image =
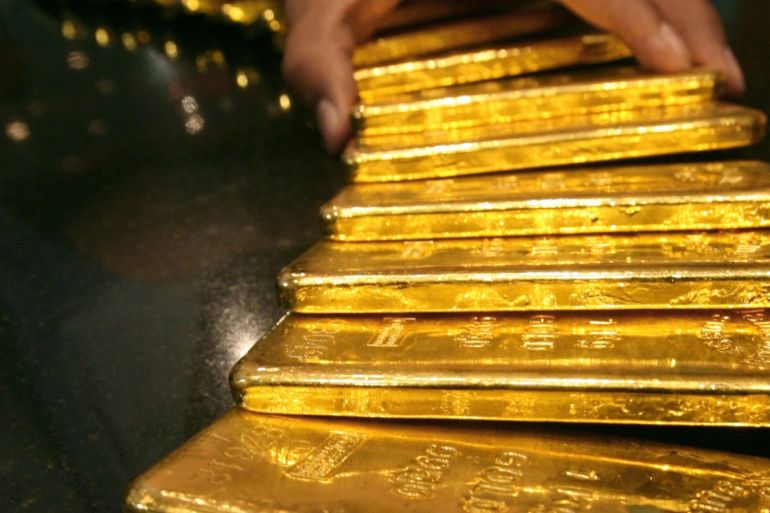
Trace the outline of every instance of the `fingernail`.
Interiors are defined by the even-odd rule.
[[[339,119],[338,113],[334,105],[330,100],[324,98],[319,101],[317,108],[317,121],[327,149],[328,151],[333,152],[338,150],[337,136]]]
[[[745,78],[741,67],[737,59],[732,50],[727,46],[724,51],[724,60],[726,64],[726,68],[728,87],[729,91],[734,94],[741,94],[745,89]]]
[[[675,66],[685,68],[691,64],[691,56],[684,42],[670,24],[663,22],[660,26],[658,31],[657,38],[663,48],[673,60],[678,61]]]

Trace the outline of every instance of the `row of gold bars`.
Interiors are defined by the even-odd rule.
[[[770,462],[757,458],[567,432],[564,423],[593,423],[749,427],[770,427],[770,277],[770,164],[695,156],[696,152],[746,147],[763,137],[764,114],[720,100],[723,78],[709,69],[662,75],[638,69],[627,46],[611,34],[593,33],[553,3],[492,0],[482,6],[456,0],[404,2],[387,20],[389,33],[359,47],[353,57],[360,102],[353,115],[357,134],[343,155],[352,170],[352,183],[321,209],[324,239],[285,269],[278,278],[280,298],[290,312],[232,369],[231,384],[238,407],[137,480],[128,495],[128,509],[139,512],[372,512],[387,511],[672,513],[770,512]],[[651,162],[606,162],[656,156]]]

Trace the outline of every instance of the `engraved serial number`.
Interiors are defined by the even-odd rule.
[[[290,358],[302,361],[312,360],[322,358],[326,356],[335,343],[335,335],[338,331],[333,330],[326,328],[317,328],[309,331],[302,334],[301,340],[293,344],[287,344],[286,349],[286,355]]]
[[[403,468],[390,473],[389,478],[393,483],[392,493],[400,497],[413,500],[422,500],[432,498],[435,493],[436,485],[442,481],[452,461],[460,455],[459,451],[453,446],[432,444],[421,455],[416,457],[410,464]]]
[[[320,481],[330,477],[331,472],[338,467],[366,441],[367,437],[361,433],[343,432],[330,432],[320,444],[307,454],[305,458],[299,461],[289,469],[288,474],[291,477],[306,480]]]
[[[741,313],[742,317],[755,326],[760,331],[760,344],[758,349],[751,355],[747,358],[747,362],[755,365],[764,366],[770,365],[770,321],[767,316],[767,310],[755,310],[745,311]]]
[[[370,338],[366,345],[369,347],[388,348],[396,348],[402,346],[406,335],[408,325],[416,321],[416,318],[408,318],[404,317],[394,318],[387,317],[383,319],[383,329]]]
[[[528,326],[522,336],[522,348],[533,351],[550,351],[554,349],[558,332],[556,325],[556,317],[551,315],[535,315],[530,318]]]
[[[521,491],[517,483],[523,478],[523,468],[529,465],[529,460],[526,455],[511,451],[507,451],[496,456],[493,464],[481,470],[469,485],[468,491],[463,500],[462,508],[465,513],[499,513],[506,511]]]
[[[468,349],[476,349],[486,347],[494,340],[497,321],[496,317],[486,316],[474,316],[469,323],[455,338],[460,347]]]

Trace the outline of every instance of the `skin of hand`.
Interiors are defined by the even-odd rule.
[[[288,28],[282,71],[289,84],[305,103],[313,107],[327,148],[331,152],[339,152],[351,135],[350,113],[358,95],[353,77],[352,56],[355,45],[365,40],[375,32],[378,20],[397,6],[399,0],[285,0]],[[597,27],[617,34],[632,48],[639,62],[647,68],[662,72],[682,71],[695,66],[707,67],[721,71],[726,77],[728,94],[737,95],[743,92],[745,84],[741,68],[727,42],[720,18],[708,0],[559,0],[561,4]]]

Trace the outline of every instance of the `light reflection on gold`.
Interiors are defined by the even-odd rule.
[[[282,111],[286,111],[290,110],[291,106],[291,99],[289,95],[285,93],[282,93],[279,97],[278,101],[279,107],[280,107]]]
[[[224,15],[230,19],[235,22],[240,22],[244,20],[245,14],[243,10],[240,6],[227,3],[222,6],[222,11]]]
[[[432,88],[497,79],[539,71],[577,65],[617,61],[631,56],[631,50],[617,37],[607,34],[591,34],[515,45],[502,48],[494,47],[454,53],[421,59],[358,69],[353,73],[357,83],[360,97],[363,103],[371,103],[395,95]]]
[[[357,422],[330,419],[269,416],[233,410],[133,482],[126,500],[127,511],[160,513],[249,512],[282,512],[287,513],[408,511],[414,513],[573,512],[586,511],[606,513],[639,512],[673,513],[692,512],[770,512],[770,461],[760,458],[586,434],[573,436],[543,428],[446,425]]]
[[[61,30],[62,36],[67,39],[71,40],[75,39],[77,35],[77,31],[75,25],[72,21],[68,20],[64,20],[61,24]]]
[[[28,124],[22,121],[12,121],[7,124],[5,130],[7,137],[11,140],[15,142],[20,142],[26,140],[30,134],[30,130]]]
[[[748,230],[740,232],[688,232],[593,236],[518,237],[489,239],[454,239],[401,242],[319,242],[280,273],[278,282],[283,304],[289,309],[305,313],[467,312],[544,310],[649,309],[770,308],[770,231]]]
[[[128,32],[124,32],[121,36],[121,40],[125,49],[129,51],[133,51],[137,48],[137,43],[136,39],[132,34]]]
[[[271,20],[268,24],[268,26],[272,31],[277,33],[281,31],[283,27],[281,23],[277,20]]]
[[[615,66],[567,73],[537,75],[520,78],[428,90],[399,96],[380,103],[358,105],[354,112],[359,141],[364,142],[379,135],[454,130],[471,127],[490,125],[492,119],[496,125],[533,120],[543,120],[592,115],[606,115],[610,113],[702,103],[715,100],[721,91],[723,79],[719,73],[701,70],[662,75],[645,72],[636,67]]]
[[[448,418],[527,421],[659,424],[770,426],[770,337],[766,325],[770,312],[756,309],[750,313],[721,311],[667,312],[530,312],[503,314],[347,316],[288,315],[252,348],[231,372],[232,393],[246,409],[266,413],[310,415],[418,418]]]
[[[392,134],[367,139],[365,144],[351,143],[344,155],[346,162],[353,168],[353,180],[363,182],[393,181],[458,176],[509,170],[518,170],[587,163],[740,147],[755,143],[764,136],[766,117],[762,112],[735,105],[705,103],[672,108],[626,111],[594,115],[565,117],[410,134]]]
[[[171,59],[176,59],[178,56],[178,48],[177,44],[173,41],[169,40],[164,43],[164,50],[167,56]]]
[[[236,75],[236,81],[237,85],[241,88],[245,88],[249,85],[249,81],[248,77],[246,73],[242,71],[238,71]]]
[[[724,162],[565,169],[430,180],[349,185],[321,209],[324,233],[336,240],[363,241],[562,234],[754,228],[770,226],[770,164],[753,161],[728,161]]]
[[[98,45],[104,47],[108,46],[110,42],[110,35],[107,29],[101,27],[96,29],[95,34],[95,39]]]
[[[181,2],[189,11],[194,12],[200,9],[200,4],[199,0],[181,0]]]
[[[353,65],[357,67],[370,66],[454,50],[460,48],[475,47],[497,41],[505,41],[565,25],[571,19],[564,10],[554,4],[541,2],[531,3],[516,8],[504,10],[483,16],[473,16],[446,21],[436,24],[375,38],[358,46],[353,53]]]

